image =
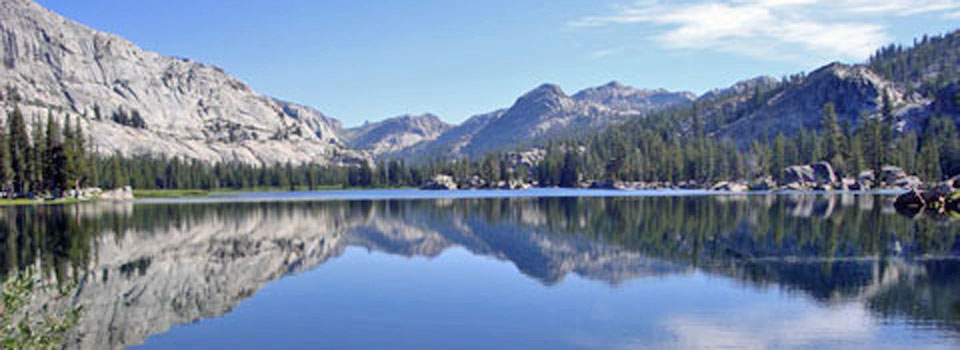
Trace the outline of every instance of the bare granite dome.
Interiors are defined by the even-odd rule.
[[[254,164],[267,164],[286,161],[328,163],[356,162],[364,156],[347,150],[337,137],[339,123],[310,108],[276,100],[258,93],[217,67],[180,58],[168,57],[145,51],[123,38],[94,30],[66,19],[29,0],[5,0],[0,3],[0,56],[3,62],[0,72],[4,108],[9,110],[15,105],[23,110],[31,121],[35,115],[45,116],[50,108],[59,119],[68,114],[80,116],[97,152],[131,155],[150,154],[201,160],[210,162],[237,161]]]

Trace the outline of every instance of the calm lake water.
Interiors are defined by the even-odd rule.
[[[38,262],[49,272],[81,282],[76,299],[85,311],[73,349],[694,349],[721,348],[766,349],[960,349],[960,226],[952,221],[904,218],[893,211],[890,195],[712,195],[690,192],[624,197],[624,192],[555,191],[543,190],[531,192],[481,192],[362,191],[301,194],[244,194],[218,199],[0,208],[4,272]]]

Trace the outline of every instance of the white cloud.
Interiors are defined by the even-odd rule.
[[[865,13],[886,14],[898,16],[905,16],[944,11],[953,10],[960,8],[960,1],[956,0],[887,0],[883,1],[869,0],[842,0],[834,2],[834,6],[840,6],[840,10],[852,13]]]
[[[614,47],[616,48],[611,48],[598,50],[591,53],[591,57],[599,59],[619,54],[624,51],[624,47]]]
[[[831,59],[846,59],[861,60],[869,56],[875,49],[891,40],[879,16],[905,16],[956,11],[950,16],[960,16],[960,0],[696,0],[675,1],[663,0],[648,0],[620,9],[611,15],[586,17],[569,23],[575,27],[585,27],[636,24],[653,25],[658,31],[654,39],[665,47],[678,49],[723,51],[774,59],[791,59],[802,56],[815,56]],[[865,20],[874,20],[867,24]]]

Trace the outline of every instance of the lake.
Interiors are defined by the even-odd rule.
[[[431,192],[401,190],[254,194],[237,194],[230,197],[0,208],[4,272],[38,263],[50,274],[79,282],[76,299],[85,309],[72,349],[702,349],[706,348],[781,349],[958,349],[960,341],[960,224],[937,218],[908,219],[895,213],[891,194],[852,194],[708,195],[702,192],[640,192],[559,190]]]

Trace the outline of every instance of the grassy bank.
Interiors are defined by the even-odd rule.
[[[41,200],[25,199],[0,199],[0,207],[5,206],[19,206],[42,205],[52,205],[69,204],[81,202],[79,200],[70,198],[72,199]]]
[[[319,186],[314,188],[302,187],[295,188],[283,187],[257,187],[237,189],[218,189],[214,190],[194,189],[155,189],[145,190],[134,189],[134,197],[138,198],[190,198],[205,197],[243,192],[271,192],[294,191],[309,191],[332,190],[338,190],[345,189],[341,186]]]
[[[198,198],[244,192],[274,192],[297,191],[315,191],[334,190],[355,189],[359,190],[368,189],[405,189],[400,187],[380,188],[345,188],[341,186],[319,186],[311,188],[305,186],[292,189],[288,187],[258,187],[238,189],[218,189],[214,190],[194,189],[133,189],[134,197],[138,199],[157,199],[180,198]],[[0,199],[0,206],[64,204],[81,202],[76,199],[66,199],[48,200],[44,201],[28,199]]]
[[[135,190],[133,192],[135,198],[185,198],[206,197],[212,195],[215,191],[197,189],[179,190]]]

